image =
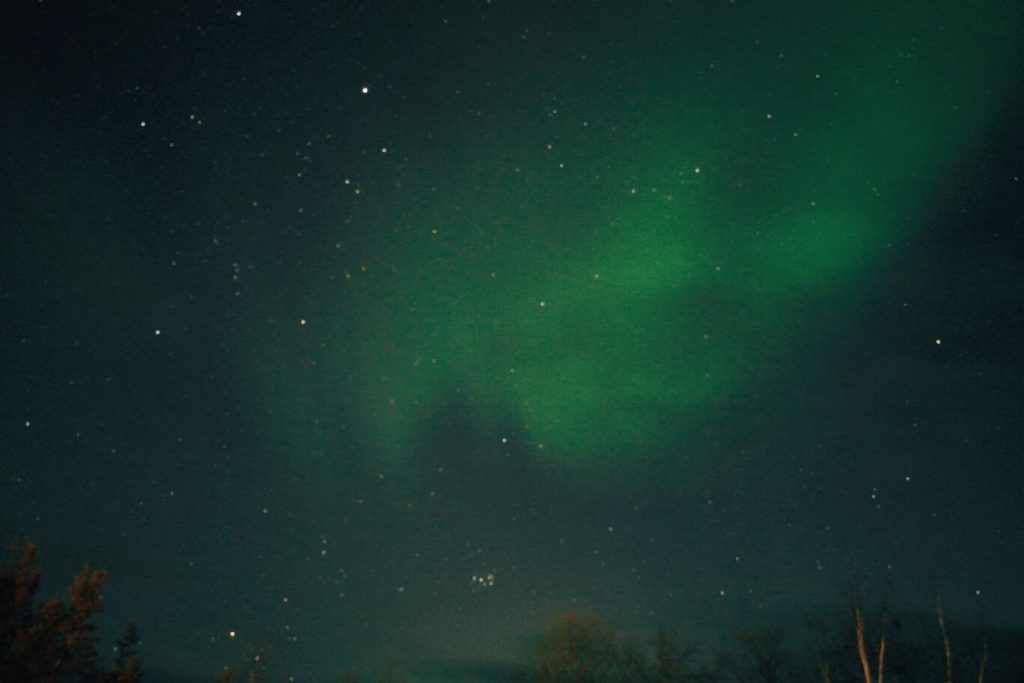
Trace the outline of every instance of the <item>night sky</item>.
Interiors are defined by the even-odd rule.
[[[927,609],[939,594],[953,616],[1024,627],[1024,350],[1024,57],[1024,6],[1018,0],[809,2],[604,0],[79,2],[13,0],[0,49],[0,536],[39,543],[46,596],[58,594],[85,562],[109,570],[103,624],[138,620],[151,677],[208,677],[239,661],[244,643],[266,643],[280,672],[318,681],[354,666],[377,672],[390,663],[419,681],[513,662],[550,619],[569,611],[594,614],[640,632],[668,623],[711,647],[739,627],[837,603],[837,586],[852,577],[891,585],[901,603]]]

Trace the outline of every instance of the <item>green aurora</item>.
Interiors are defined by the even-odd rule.
[[[255,332],[246,370],[269,417],[266,428],[288,452],[328,452],[343,438],[382,458],[380,466],[404,461],[422,429],[449,400],[463,401],[496,430],[494,439],[526,444],[557,463],[597,460],[661,449],[693,418],[738,394],[766,364],[820,327],[816,312],[842,319],[849,294],[885,273],[938,203],[960,153],[982,139],[1014,69],[1013,18],[995,4],[953,3],[936,12],[934,2],[907,4],[861,3],[826,17],[796,12],[762,17],[762,35],[731,32],[724,12],[704,18],[691,36],[661,35],[656,17],[648,17],[640,36],[615,38],[580,32],[579,56],[566,49],[562,67],[580,86],[545,103],[479,96],[480,111],[434,137],[433,151],[389,151],[391,170],[338,187],[352,199],[333,244],[318,243],[302,258],[301,291],[289,294],[271,332]],[[512,39],[486,48],[507,63],[528,62],[527,49]],[[518,70],[504,65],[494,74],[495,90],[513,92]],[[744,72],[747,89],[726,92],[716,86],[718,75],[733,83]],[[435,106],[439,123],[464,114],[442,103]]]

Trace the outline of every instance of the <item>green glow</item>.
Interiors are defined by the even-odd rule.
[[[342,423],[369,451],[400,460],[415,443],[417,430],[452,393],[487,413],[511,416],[528,443],[557,459],[592,458],[666,444],[698,412],[734,395],[762,361],[767,336],[775,343],[812,330],[814,322],[795,317],[789,304],[795,295],[831,297],[837,310],[933,202],[932,194],[958,153],[987,121],[1010,70],[1002,61],[1013,45],[997,8],[966,5],[933,17],[932,3],[922,3],[885,22],[883,5],[807,33],[776,36],[799,55],[768,70],[752,55],[748,87],[728,89],[714,102],[691,102],[696,86],[682,76],[674,91],[661,91],[643,111],[623,110],[611,119],[650,121],[631,150],[605,152],[609,129],[561,146],[517,176],[503,157],[487,169],[444,169],[460,189],[412,200],[408,222],[364,227],[368,234],[342,265],[324,266],[337,284],[325,295],[321,269],[311,278],[304,307],[334,351],[315,350],[318,370],[300,381],[268,349],[254,362],[258,394],[276,397],[273,431],[307,447],[314,432],[328,450]],[[527,132],[505,131],[507,149],[535,156],[548,142]],[[310,428],[310,415],[332,415],[333,428]],[[845,35],[846,25],[870,27],[865,37]]]

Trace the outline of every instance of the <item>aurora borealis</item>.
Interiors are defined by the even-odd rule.
[[[534,46],[492,47],[484,55],[502,54],[493,78],[523,78],[536,105],[488,102],[489,93],[460,93],[470,111],[445,110],[476,144],[468,145],[434,133],[437,120],[399,126],[419,134],[383,133],[374,169],[382,178],[333,180],[339,189],[360,192],[347,220],[369,226],[315,238],[302,259],[303,290],[290,323],[309,317],[318,371],[313,379],[289,371],[295,359],[261,348],[254,356],[254,376],[270,375],[255,391],[294,399],[295,410],[280,427],[305,440],[307,417],[334,403],[371,440],[398,456],[441,392],[463,392],[467,400],[517,415],[526,439],[551,446],[550,458],[593,458],[602,451],[666,445],[690,411],[712,410],[760,367],[768,344],[785,349],[787,335],[803,335],[801,302],[816,293],[842,307],[844,294],[887,267],[893,245],[912,238],[958,153],[998,105],[988,92],[1006,92],[1008,72],[995,40],[987,51],[950,51],[945,26],[961,20],[922,7],[897,17],[862,47],[845,27],[842,12],[803,31],[793,26],[763,47],[729,18],[703,24],[698,42],[670,39],[668,27],[687,21],[684,9],[657,29],[651,16],[636,29],[656,33],[617,49],[586,40],[566,46],[540,73],[514,74],[531,56]],[[964,39],[983,39],[985,27],[1014,25],[999,19],[1005,8],[994,6],[960,26]],[[344,378],[347,397],[325,397],[316,387],[337,388],[323,377]],[[386,92],[366,112],[386,111],[395,97]],[[705,42],[713,34],[724,41],[709,59]],[[763,21],[792,22],[788,14]],[[613,67],[617,78],[599,83]]]
[[[19,39],[3,52],[2,272],[4,393],[0,531],[37,540],[56,585],[85,561],[110,569],[109,619],[138,619],[153,680],[198,680],[237,660],[243,639],[268,644],[280,669],[306,681],[390,662],[413,681],[450,680],[442,671],[512,662],[545,621],[566,610],[596,611],[628,629],[671,623],[712,643],[747,621],[768,621],[833,599],[836,585],[855,575],[900,586],[906,604],[926,606],[940,591],[952,614],[969,620],[982,596],[992,623],[1021,627],[1021,331],[1021,9],[1016,2],[843,2],[827,9],[807,2],[314,2],[18,4]]]

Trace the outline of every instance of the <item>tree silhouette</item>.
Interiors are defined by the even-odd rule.
[[[261,643],[247,643],[244,647],[242,653],[243,663],[241,667],[230,666],[214,678],[215,683],[232,683],[237,680],[244,683],[259,683],[269,680],[269,673],[271,657],[269,648]]]
[[[28,544],[22,549],[15,548],[15,555],[20,555],[19,560],[0,571],[0,680],[11,683],[31,682],[52,683],[139,683],[143,678],[141,663],[135,651],[137,632],[132,626],[123,637],[127,650],[112,669],[104,669],[96,648],[99,640],[92,617],[102,611],[101,590],[107,576],[105,570],[93,570],[87,565],[73,581],[66,602],[58,599],[51,600],[36,608],[35,599],[40,580],[40,572],[36,565],[36,546]]]
[[[142,680],[141,661],[138,655],[139,642],[137,624],[133,621],[129,621],[121,637],[117,638],[116,645],[117,655],[115,661],[115,667],[120,673],[119,683],[129,683]]]
[[[673,629],[663,628],[656,631],[653,640],[654,653],[653,680],[659,683],[700,683],[711,680],[715,677],[713,671],[702,665],[695,668],[693,661],[701,650],[692,643],[680,644],[677,632]]]
[[[778,683],[782,678],[782,667],[787,657],[786,652],[782,648],[783,636],[781,631],[777,629],[747,629],[739,632],[736,639],[742,649],[751,656],[759,680],[763,683]]]
[[[945,683],[954,683],[955,664],[950,634],[947,627],[940,600],[936,599],[936,615],[941,634],[944,670],[945,674],[944,679]],[[981,638],[981,651],[973,665],[977,672],[976,677],[977,683],[984,683],[986,667],[988,661],[989,651],[988,643],[983,631]]]
[[[601,683],[621,680],[621,674],[625,668],[625,657],[611,630],[603,622],[589,618],[580,618],[571,613],[559,619],[545,632],[530,664],[529,679],[534,683]]]

